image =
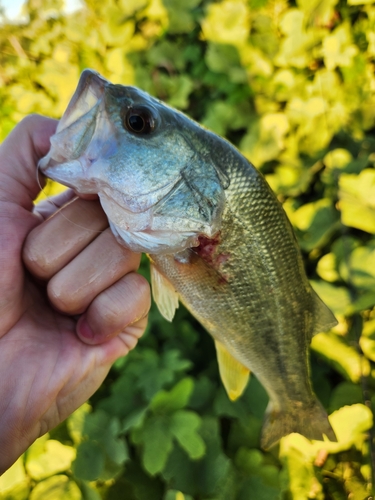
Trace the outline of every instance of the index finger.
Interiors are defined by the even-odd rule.
[[[31,231],[26,239],[23,251],[23,259],[26,266],[34,276],[43,279],[49,279],[67,264],[92,241],[108,227],[108,220],[98,201],[90,201],[76,198],[56,212],[51,217]]]

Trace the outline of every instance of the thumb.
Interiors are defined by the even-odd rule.
[[[39,158],[45,155],[49,148],[49,137],[54,133],[57,121],[34,115],[26,118],[17,126],[0,146],[0,265],[1,269],[0,278],[0,315],[2,319],[0,329],[0,337],[17,321],[23,310],[24,292],[24,274],[21,257],[21,249],[26,236],[31,229],[40,222],[40,218],[31,212],[33,207],[33,201],[39,192],[39,188],[36,176],[36,165]]]
[[[33,201],[40,190],[37,180],[36,167],[38,160],[46,154],[50,147],[49,137],[55,132],[58,121],[37,115],[30,115],[21,121],[0,146],[0,201],[8,201],[31,211],[33,206]]]

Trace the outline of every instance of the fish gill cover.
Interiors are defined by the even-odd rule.
[[[229,0],[219,2],[195,0],[88,1],[76,13],[65,15],[60,1],[31,0],[25,4],[24,19],[12,24],[3,18],[0,33],[0,134],[2,140],[22,117],[34,111],[59,118],[65,110],[83,69],[91,66],[113,82],[137,86],[184,112],[211,130],[228,138],[263,174],[280,199],[294,227],[312,285],[334,313],[340,324],[330,332],[317,335],[312,342],[312,378],[315,391],[330,415],[339,442],[330,444],[312,443],[296,433],[283,439],[278,449],[264,453],[260,448],[260,429],[268,396],[253,376],[243,397],[232,404],[221,387],[212,340],[181,306],[170,325],[152,308],[148,330],[135,351],[116,363],[99,392],[64,423],[39,441],[0,479],[0,498],[18,499],[235,500],[307,499],[365,499],[371,495],[372,401],[374,397],[375,327],[375,170],[375,75],[375,6],[364,0],[337,1]],[[61,188],[50,183],[47,192],[52,194]],[[146,261],[141,272],[148,273]]]

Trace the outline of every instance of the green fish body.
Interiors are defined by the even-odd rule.
[[[270,398],[263,427],[261,445],[267,449],[288,433],[298,432],[311,439],[335,438],[324,409],[313,393],[309,375],[309,345],[313,334],[330,329],[337,321],[312,289],[306,276],[300,251],[291,226],[282,207],[261,174],[227,141],[204,129],[186,116],[135,88],[112,84],[90,70],[86,70],[51,142],[51,151],[39,164],[46,175],[83,193],[97,193],[114,233],[121,242],[133,250],[147,252],[151,260],[153,293],[160,310],[170,320],[180,300],[214,338],[223,382],[231,399],[237,398],[244,389],[250,372],[254,373],[266,390]]]

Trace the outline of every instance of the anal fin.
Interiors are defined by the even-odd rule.
[[[220,375],[224,386],[230,400],[234,401],[241,396],[248,382],[250,374],[250,370],[234,358],[227,350],[221,342],[215,340],[215,345],[216,349]]]
[[[171,322],[175,314],[175,310],[179,307],[178,299],[178,295],[173,286],[157,269],[151,262],[150,266],[151,282],[152,292],[153,298],[159,310],[163,317]]]

